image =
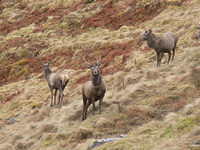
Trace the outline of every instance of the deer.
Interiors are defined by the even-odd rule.
[[[59,91],[59,96],[57,105],[59,103],[61,108],[63,104],[63,99],[64,95],[63,92],[65,88],[69,81],[69,77],[68,74],[66,74],[59,72],[55,72],[51,71],[51,69],[49,67],[49,63],[45,63],[47,64],[43,64],[44,75],[49,87],[51,94],[51,101],[50,106],[56,105],[56,103],[57,91]]]
[[[95,104],[96,101],[99,101],[99,112],[101,115],[101,108],[102,102],[106,92],[106,87],[103,79],[101,73],[101,67],[100,69],[101,64],[98,60],[97,62],[93,64],[89,64],[88,67],[90,69],[91,73],[91,80],[85,83],[82,87],[82,91],[83,105],[82,120],[85,120],[87,117],[87,112],[88,108],[90,105],[91,103],[93,106],[93,114],[96,109]]]
[[[148,46],[153,49],[154,49],[157,55],[157,67],[159,67],[161,63],[161,61],[164,55],[164,53],[168,53],[168,65],[170,62],[170,60],[173,61],[175,56],[175,51],[178,40],[178,37],[174,34],[171,32],[167,32],[159,36],[153,33],[151,29],[147,30],[141,34],[141,40],[143,41],[147,41]],[[171,51],[173,52],[172,57],[171,59]]]

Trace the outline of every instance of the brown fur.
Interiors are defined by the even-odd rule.
[[[90,104],[93,104],[93,111],[95,111],[95,102],[99,100],[99,113],[101,113],[101,106],[106,90],[105,84],[101,76],[100,69],[98,64],[90,66],[92,76],[92,80],[85,83],[82,88],[83,104],[82,120],[85,120],[87,117],[87,111]]]
[[[142,40],[146,40],[149,47],[154,49],[156,51],[157,57],[157,66],[160,66],[162,58],[163,58],[164,53],[168,53],[169,57],[168,58],[168,65],[171,59],[171,50],[173,53],[172,58],[172,62],[173,60],[175,55],[175,51],[178,40],[178,37],[171,32],[167,32],[165,33],[161,36],[156,35],[150,30],[146,31],[142,34]]]
[[[63,104],[63,96],[64,96],[63,92],[66,86],[69,81],[69,76],[66,74],[65,74],[58,72],[52,72],[49,67],[49,64],[44,64],[44,71],[45,77],[48,83],[49,88],[51,92],[51,102],[50,106],[56,105],[56,100],[57,94],[57,90],[59,90],[59,97],[57,105],[58,104],[60,104],[61,108]]]

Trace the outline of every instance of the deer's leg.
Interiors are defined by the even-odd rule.
[[[86,107],[87,99],[83,94],[83,107],[82,116],[82,120],[85,120],[85,115]]]
[[[160,57],[160,62],[159,60],[160,64],[161,64],[163,56],[165,55],[163,54],[165,53],[161,52]],[[160,65],[159,64],[159,66],[160,66]]]
[[[93,114],[94,114],[96,109],[95,104],[95,99],[92,99],[93,110]]]
[[[95,104],[95,100],[94,99],[92,103],[93,105],[93,113],[96,109]]]
[[[91,100],[89,99],[86,104],[85,111],[85,118],[84,119],[88,118],[87,117],[87,112],[88,108],[91,103]]]
[[[50,88],[51,96],[51,101],[50,105],[52,108],[53,104],[53,89]]]
[[[169,64],[171,57],[171,51],[169,51],[168,54],[168,64]]]
[[[62,107],[63,103],[63,92],[62,87],[60,87],[59,92],[59,98],[60,96],[59,101],[60,107]]]
[[[64,96],[63,91],[62,89],[61,96],[61,108],[63,106],[63,102]]]
[[[61,102],[61,97],[62,99],[61,93],[63,88],[62,85],[62,81],[59,81],[59,96],[57,105],[59,105]]]
[[[59,95],[58,104],[57,102],[58,106],[61,102],[61,91],[59,89]]]
[[[175,54],[175,49],[174,47],[172,57],[172,62],[174,60]]]
[[[99,101],[99,114],[101,114],[101,107],[103,99],[102,97]]]
[[[160,52],[159,57],[159,61],[157,62],[159,62],[158,66],[162,65],[161,64],[162,59],[164,55],[164,53],[162,52]]]
[[[159,67],[159,64],[160,52],[156,52],[157,58],[157,67]]]
[[[54,105],[56,105],[57,92],[57,89],[55,89],[54,96]]]

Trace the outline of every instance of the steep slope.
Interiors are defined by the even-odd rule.
[[[178,1],[163,1],[159,4],[155,1],[97,1],[87,4],[79,0],[69,1],[33,1],[26,0],[18,2],[14,1],[1,1],[1,18],[5,20],[1,25],[1,69],[0,106],[0,149],[31,149],[36,150],[45,149],[49,150],[56,149],[62,150],[67,149],[86,150],[96,138],[116,137],[120,134],[127,134],[127,137],[119,141],[102,145],[96,150],[112,150],[123,149],[129,150],[142,149],[149,150],[172,149],[177,150],[190,149],[199,146],[194,144],[200,139],[199,119],[200,95],[199,90],[200,86],[199,43],[191,38],[195,31],[195,27],[198,23],[200,4],[198,0]],[[87,60],[93,61],[101,56],[104,65],[103,72],[107,87],[107,92],[104,101],[102,114],[95,113],[95,116],[89,111],[87,120],[81,122],[82,102],[80,86],[88,79],[89,74],[83,61],[85,56]],[[172,31],[180,35],[178,47],[174,62],[169,65],[164,64],[159,68],[155,68],[155,54],[144,44],[138,47],[137,40],[139,33],[148,28],[152,28],[156,32]],[[41,72],[41,64],[51,60],[55,70],[64,68],[70,75],[72,79],[65,91],[65,104],[62,109],[49,107],[49,90]],[[128,21],[133,14],[126,15],[135,8],[136,3],[137,8],[142,8],[144,18],[141,22],[136,19]],[[128,5],[133,6],[120,15],[128,16],[119,21],[118,13]],[[107,18],[108,24],[113,21],[113,26],[105,24]],[[148,11],[153,13],[147,17]],[[138,21],[137,25],[131,21]],[[89,52],[88,57],[85,52]],[[95,17],[98,21],[94,22]]]

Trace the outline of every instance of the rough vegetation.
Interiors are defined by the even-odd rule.
[[[53,150],[57,149],[62,150],[70,149],[77,150],[86,150],[96,138],[116,137],[120,134],[128,134],[121,140],[105,144],[94,149],[97,150],[134,150],[138,149],[145,150],[185,150],[197,148],[200,137],[200,118],[200,91],[200,65],[200,45],[198,39],[191,38],[197,31],[196,27],[200,18],[200,0],[97,0],[91,1],[69,0],[0,0],[0,115],[0,149],[31,150]],[[89,80],[89,71],[86,71],[87,66],[84,58],[91,62],[95,62],[100,55],[102,59],[102,71],[107,89],[102,106],[102,113],[95,112],[94,116],[90,111],[86,120],[81,121],[82,111],[82,103],[81,88],[82,84]],[[157,68],[155,64],[155,56],[154,51],[149,49],[145,43],[137,44],[140,33],[149,28],[153,29],[156,33],[173,32],[180,36],[176,51],[176,58],[171,64],[167,65],[167,58],[165,55],[161,67]],[[54,66],[53,71],[61,69],[69,74],[70,80],[64,93],[64,104],[62,108],[49,107],[50,93],[42,71],[42,63],[50,62]]]

